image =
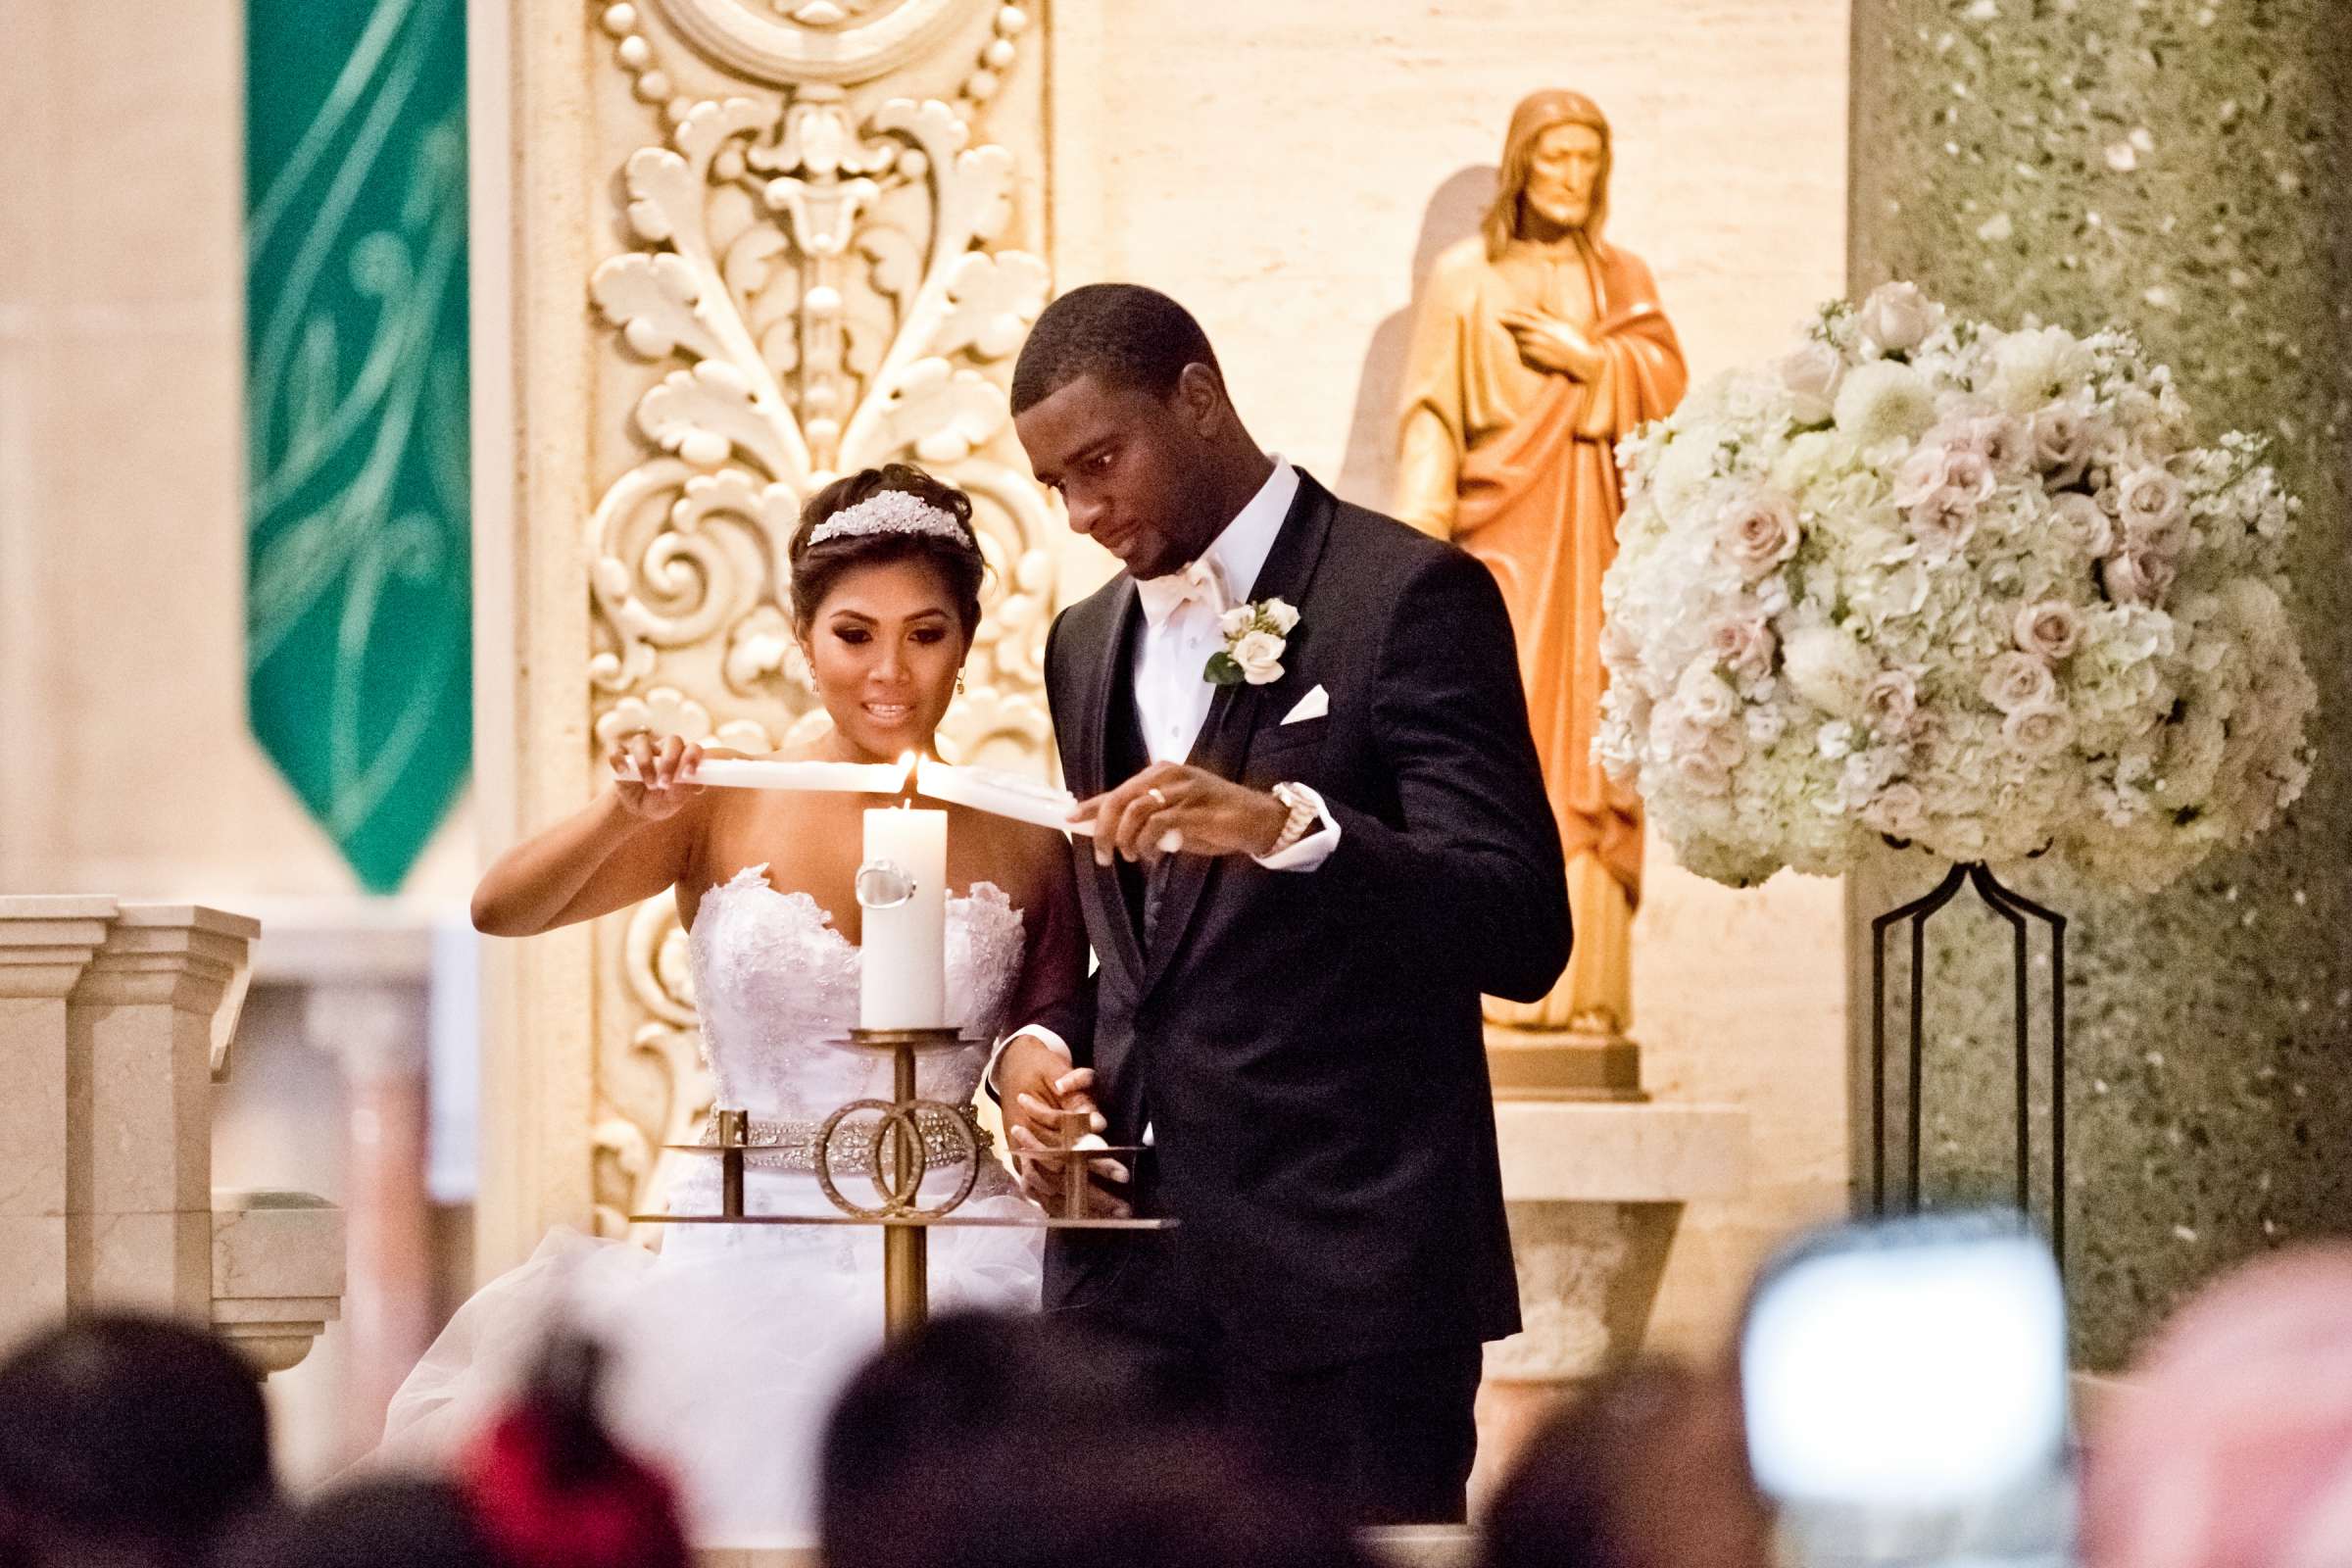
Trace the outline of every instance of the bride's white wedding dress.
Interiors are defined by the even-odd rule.
[[[511,1387],[554,1311],[595,1334],[613,1351],[607,1407],[619,1435],[679,1484],[691,1530],[700,1540],[743,1543],[813,1536],[816,1450],[836,1391],[882,1338],[881,1233],[865,1226],[667,1226],[661,1252],[565,1232],[551,1236],[525,1264],[490,1282],[466,1302],[394,1397],[379,1461],[440,1457],[468,1437]],[[816,1124],[849,1100],[891,1097],[889,1059],[835,1047],[858,1016],[860,955],[807,893],[777,893],[756,865],[704,896],[689,938],[705,1053],[718,1085],[717,1103],[749,1109],[756,1149],[746,1174],[745,1208],[751,1214],[837,1214],[810,1173],[806,1142]],[[979,882],[946,911],[949,1015],[976,1040],[1001,1033],[1024,960],[1023,918],[997,886]],[[1042,1233],[1028,1228],[943,1228],[931,1231],[929,1276],[934,1312],[964,1305],[1034,1311],[1039,1299]],[[918,1069],[922,1097],[953,1106],[970,1103],[986,1061],[985,1046],[923,1058]],[[667,1200],[673,1215],[720,1211],[718,1160],[691,1154]],[[984,1156],[979,1183],[959,1216],[1033,1214],[1001,1164]],[[922,1189],[925,1203],[952,1195],[956,1177],[934,1171]],[[870,1180],[836,1170],[845,1197],[870,1202]]]

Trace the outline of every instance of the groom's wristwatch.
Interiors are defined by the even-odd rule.
[[[1277,855],[1298,843],[1317,822],[1320,812],[1316,802],[1306,791],[1294,783],[1282,782],[1274,785],[1270,793],[1289,809],[1289,816],[1266,856]]]

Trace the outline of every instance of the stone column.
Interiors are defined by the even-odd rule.
[[[68,1260],[67,1182],[69,1165],[68,1000],[104,939],[118,906],[106,897],[14,897],[0,900],[0,1051],[7,1061],[7,1092],[0,1096],[0,1149],[7,1160],[0,1196],[0,1342],[62,1312],[74,1301]]]
[[[2352,43],[2335,0],[2079,0],[2039,7],[1948,0],[1855,0],[1850,270],[1856,293],[1891,277],[1909,277],[1958,310],[2015,325],[2034,316],[2081,331],[2126,323],[2175,369],[2209,437],[2233,426],[2271,435],[2280,470],[2305,503],[2290,567],[2307,659],[2325,693],[2311,790],[2283,828],[2153,901],[2093,897],[2045,878],[2027,886],[2070,914],[2070,1261],[2080,1361],[2114,1366],[2173,1303],[2217,1270],[2265,1246],[2352,1225],[2352,960],[2344,945],[2352,886],[2339,869],[2352,828],[2352,558],[2346,556],[2347,321],[2352,300],[2352,184],[2343,168]],[[1930,927],[1934,1017],[1927,1151],[1932,1187],[1951,1196],[1997,1197],[2012,1153],[2006,1118],[2009,1038],[2006,930],[1987,917],[1948,914]],[[1849,947],[1867,999],[1868,917],[1918,890],[1917,870],[1891,868],[1853,880]],[[1854,1040],[1867,1050],[1867,1006],[1855,1007]]]
[[[349,1101],[348,1156],[342,1206],[348,1233],[348,1276],[343,1291],[349,1337],[344,1411],[345,1441],[357,1454],[380,1438],[389,1398],[431,1340],[435,1286],[426,1187],[426,995],[422,987],[393,983],[326,982],[308,992],[304,1024],[313,1044],[340,1060]]]
[[[209,1322],[213,1294],[211,1161],[211,1095],[216,1066],[224,1066],[259,922],[243,916],[188,906],[124,906],[70,999],[67,1037],[68,1148],[66,1213],[76,1223],[69,1263],[72,1298],[147,1306]]]

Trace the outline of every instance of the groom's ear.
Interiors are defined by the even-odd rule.
[[[1186,366],[1179,375],[1172,401],[1182,420],[1196,435],[1205,438],[1216,436],[1234,414],[1219,372],[1210,366],[1194,361]]]

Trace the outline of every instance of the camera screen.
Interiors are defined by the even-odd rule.
[[[2065,1310],[2061,1284],[2045,1247],[2031,1236],[1936,1236],[1876,1237],[1799,1257],[1766,1279],[1750,1307],[1742,1337],[1741,1369],[1752,1468],[1761,1489],[1782,1500],[1937,1507],[1957,1505],[2015,1488],[2062,1463],[2066,1417]]]

